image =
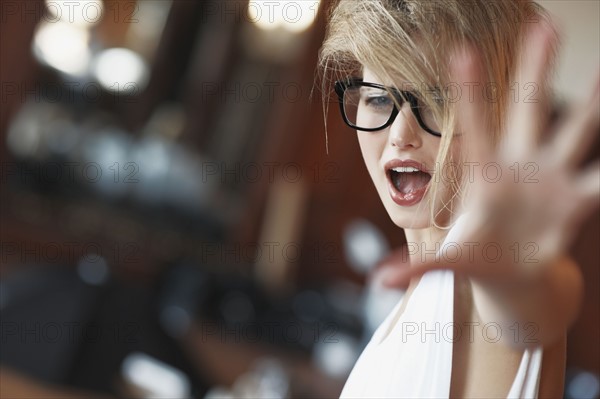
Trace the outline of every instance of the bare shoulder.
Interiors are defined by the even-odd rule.
[[[514,382],[524,354],[524,348],[517,348],[498,341],[500,331],[495,323],[486,323],[475,309],[469,279],[459,278],[455,281],[456,287],[455,296],[455,323],[472,326],[468,339],[463,338],[454,342],[451,394],[452,397],[492,398],[506,397]],[[562,397],[564,384],[566,353],[566,333],[549,345],[543,347],[542,360],[538,393],[540,398],[553,398]],[[505,334],[513,334],[515,331],[504,331]]]

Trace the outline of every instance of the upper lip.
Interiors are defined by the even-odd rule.
[[[384,167],[385,172],[388,173],[392,169],[398,167],[413,167],[423,172],[430,174],[428,169],[425,164],[419,162],[411,159],[404,160],[396,159],[392,159],[385,164]]]

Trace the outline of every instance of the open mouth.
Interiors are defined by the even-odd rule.
[[[395,189],[405,195],[425,187],[427,186],[431,179],[431,175],[414,167],[407,166],[405,167],[397,167],[388,170],[389,177]]]
[[[398,204],[404,206],[409,206],[419,202],[423,198],[432,176],[418,165],[406,165],[402,166],[396,166],[388,168],[386,172],[389,184],[389,189],[392,199]]]

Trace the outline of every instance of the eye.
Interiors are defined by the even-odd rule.
[[[362,94],[362,101],[367,107],[375,109],[389,109],[393,107],[393,101],[389,93],[382,91],[370,91]]]
[[[380,107],[386,107],[392,104],[392,102],[389,96],[368,96],[365,101],[369,106]]]

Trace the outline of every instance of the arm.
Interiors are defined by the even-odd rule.
[[[388,280],[389,285],[399,285],[430,270],[451,269],[468,277],[472,283],[474,303],[483,321],[500,323],[504,333],[517,323],[524,335],[531,331],[523,330],[528,322],[532,323],[538,342],[513,342],[517,346],[530,346],[551,343],[564,334],[577,315],[583,293],[582,277],[577,265],[565,255],[585,218],[598,208],[600,189],[600,163],[582,170],[579,166],[597,135],[600,127],[600,86],[597,82],[587,103],[557,124],[558,129],[552,133],[545,132],[544,114],[550,100],[547,94],[541,91],[531,101],[514,103],[509,113],[506,135],[495,149],[486,137],[484,100],[476,90],[475,99],[464,96],[459,99],[459,124],[469,160],[475,165],[486,165],[492,162],[501,169],[500,178],[491,182],[477,172],[470,186],[471,190],[464,209],[468,211],[468,222],[457,243],[463,247],[459,258],[445,259],[443,253],[433,262],[396,270],[396,275]],[[524,82],[535,82],[540,88],[548,72],[549,59],[555,38],[547,26],[535,27],[529,34],[517,75]],[[466,48],[453,62],[454,77],[458,83],[483,81],[475,52]],[[537,168],[534,179],[517,179],[513,173],[514,166],[533,165]],[[518,258],[512,249],[532,245],[536,252],[534,262]],[[491,260],[485,249],[487,243],[500,249],[498,259]],[[512,337],[504,334],[505,339]]]
[[[552,344],[565,334],[570,325],[575,321],[583,298],[583,280],[581,272],[577,264],[568,257],[564,256],[551,264],[540,268],[538,274],[504,283],[497,283],[492,281],[471,278],[474,303],[480,318],[484,323],[495,322],[500,324],[503,342],[513,346],[522,346],[527,347]]]

